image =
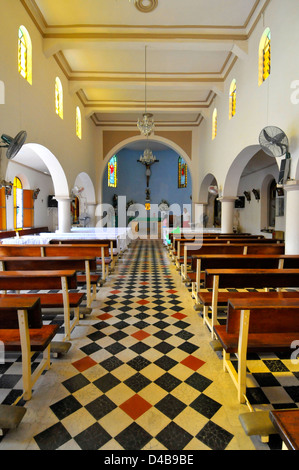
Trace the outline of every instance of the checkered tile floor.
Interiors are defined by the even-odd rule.
[[[210,348],[210,334],[203,325],[201,315],[194,310],[190,293],[180,278],[160,241],[133,241],[129,249],[118,262],[115,270],[97,294],[92,314],[79,322],[72,334],[72,347],[66,356],[52,360],[52,366],[35,384],[32,399],[26,403],[21,399],[17,404],[28,409],[20,426],[0,439],[0,450],[10,449],[51,450],[57,449],[144,450],[247,450],[275,448],[279,443],[261,444],[259,438],[248,438],[241,427],[238,417],[240,413],[248,411],[247,405],[238,405],[236,390],[229,376],[223,372],[221,358]],[[248,365],[251,377],[247,394],[255,407],[293,407],[299,405],[299,368],[291,365],[289,358],[271,356],[262,359],[257,356],[251,357]],[[13,404],[22,393],[20,356],[10,355],[0,367],[0,403]],[[63,336],[63,323],[60,316],[45,321],[61,321],[61,329],[57,337]],[[39,357],[32,357],[32,368],[36,367]]]

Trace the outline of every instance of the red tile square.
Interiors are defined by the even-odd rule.
[[[117,294],[121,292],[120,290],[113,290],[111,291],[110,292],[110,293],[115,294]],[[124,277],[126,276],[122,276],[120,277]]]
[[[145,299],[142,299],[136,302],[140,304],[140,305],[144,305],[150,303],[150,302]]]
[[[177,312],[178,313],[176,313],[172,315],[171,316],[178,319],[182,319],[187,317],[187,315]]]
[[[147,285],[150,283],[148,281],[144,281],[139,283],[142,285]]]
[[[120,406],[121,409],[126,413],[133,419],[135,420],[143,414],[149,409],[153,406],[137,394],[136,394],[122,404]]]
[[[111,316],[113,315],[107,314],[109,313],[106,313],[99,315],[96,317],[102,320],[105,320],[113,317]]]
[[[146,331],[141,330],[140,331],[136,331],[138,332],[132,334],[131,336],[132,336],[137,339],[140,340],[142,340],[148,337],[149,335],[150,337],[150,334],[145,332]]]
[[[82,372],[93,366],[97,364],[97,362],[87,356],[79,360],[72,363],[73,366],[80,372]]]
[[[172,289],[165,291],[172,294],[174,293],[177,293],[177,291]]]
[[[195,371],[201,367],[205,362],[191,355],[190,355],[187,357],[182,361],[181,360],[181,364],[185,365],[185,366],[190,368]]]

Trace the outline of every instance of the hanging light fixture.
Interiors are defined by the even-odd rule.
[[[149,165],[155,162],[156,162],[156,158],[153,154],[152,150],[148,148],[146,148],[143,153],[144,154],[140,156],[139,161],[145,165]]]
[[[144,112],[142,120],[138,119],[137,124],[137,126],[142,135],[149,136],[153,131],[155,126],[154,121],[153,114],[147,112],[147,108],[146,81],[146,56],[147,46],[145,46],[145,112]]]
[[[129,2],[134,4],[137,9],[141,12],[148,13],[153,11],[158,5],[158,0],[129,0]]]

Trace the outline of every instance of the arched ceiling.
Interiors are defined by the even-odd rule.
[[[122,126],[135,124],[144,111],[145,97],[145,46],[147,46],[146,79],[147,111],[154,114],[156,126],[163,127],[171,125],[197,126],[207,114],[215,96],[223,92],[225,79],[237,60],[245,60],[247,53],[248,39],[270,0],[137,0],[145,11],[152,3],[156,3],[153,11],[145,12],[137,8],[133,0],[21,0],[23,5],[37,26],[43,38],[43,47],[46,57],[54,57],[69,81],[69,91],[78,95],[86,114],[99,126]]]

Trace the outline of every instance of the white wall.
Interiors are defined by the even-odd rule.
[[[0,105],[0,134],[4,133],[14,136],[21,130],[26,130],[28,135],[26,143],[37,143],[49,149],[59,161],[67,177],[68,184],[71,191],[78,174],[84,171],[89,175],[93,184],[95,184],[95,142],[96,128],[90,119],[85,119],[85,111],[76,95],[69,94],[69,83],[53,57],[46,58],[43,52],[43,40],[39,32],[20,2],[15,0],[8,1],[0,0],[1,16],[0,41],[0,53],[1,57],[0,70],[0,80],[5,84],[5,103]],[[17,45],[18,29],[22,24],[26,27],[31,37],[33,50],[33,80],[31,85],[19,75],[17,67]],[[54,84],[56,75],[60,78],[63,86],[64,106],[64,119],[62,120],[55,114],[54,99]],[[82,117],[82,141],[75,135],[75,114],[76,106],[80,106]],[[5,175],[5,169],[8,163],[4,152],[2,152],[2,171]]]
[[[292,158],[291,174],[294,176],[299,155],[298,129],[299,115],[299,105],[291,103],[291,84],[294,80],[299,79],[299,63],[297,59],[298,52],[299,34],[298,22],[299,18],[299,2],[295,0],[272,0],[249,40],[248,47],[248,56],[244,59],[239,59],[227,78],[223,94],[217,96],[210,110],[210,116],[204,121],[200,127],[202,145],[199,149],[198,157],[203,168],[201,181],[208,172],[213,174],[229,196],[230,188],[225,187],[225,180],[230,167],[240,152],[247,147],[259,144],[258,139],[261,130],[268,125],[272,125],[282,128],[289,138]],[[272,50],[271,75],[259,88],[258,83],[258,51],[260,39],[266,27],[271,28],[272,42]],[[229,121],[229,88],[233,77],[237,81],[237,109],[235,117]],[[214,105],[218,110],[218,133],[216,139],[212,141],[212,116]],[[239,178],[242,172],[240,168]]]

